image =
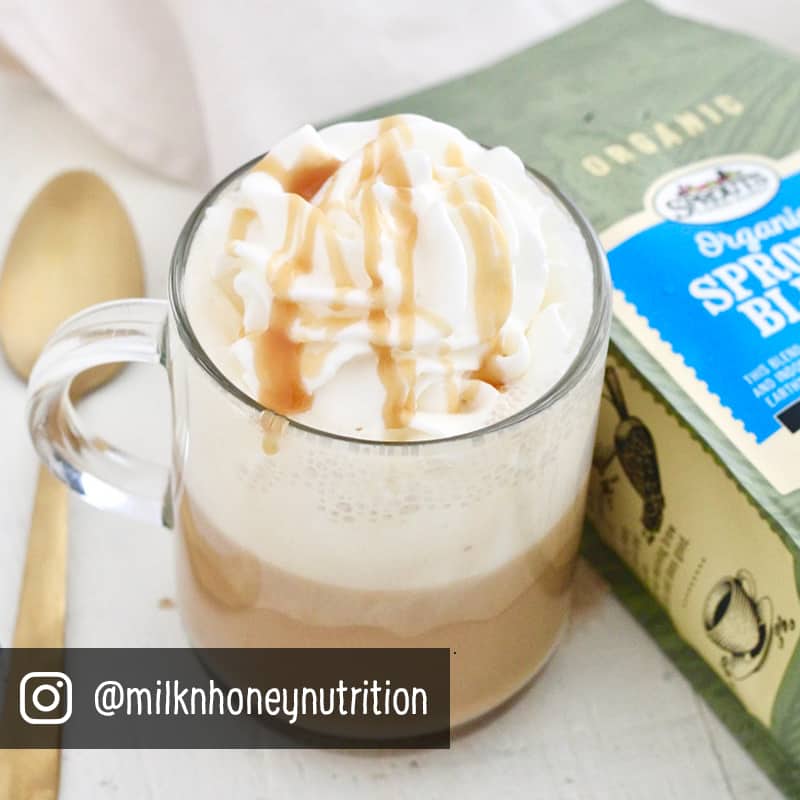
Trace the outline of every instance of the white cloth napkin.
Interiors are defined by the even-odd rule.
[[[612,0],[475,0],[203,0],[0,0],[0,41],[49,88],[120,150],[164,175],[201,184],[218,177],[304,122],[325,120],[480,67],[612,4]],[[796,46],[793,27],[786,24],[798,0],[660,0],[663,7]]]

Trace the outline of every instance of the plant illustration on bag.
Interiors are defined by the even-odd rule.
[[[606,367],[604,399],[608,400],[616,410],[619,420],[614,432],[613,448],[605,458],[595,459],[595,465],[602,476],[616,457],[619,461],[622,470],[643,503],[641,519],[646,540],[651,543],[661,529],[665,505],[661,484],[659,468],[654,440],[647,426],[637,417],[630,415],[616,370],[612,366]],[[607,497],[612,495],[617,477],[603,478],[602,491]]]

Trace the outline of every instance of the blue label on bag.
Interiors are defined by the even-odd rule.
[[[648,322],[743,425],[761,443],[782,427],[792,433],[800,429],[800,172],[781,179],[769,165],[743,157],[733,157],[694,169],[669,180],[654,192],[649,204],[665,220],[635,235],[610,251],[609,262],[614,285]]]

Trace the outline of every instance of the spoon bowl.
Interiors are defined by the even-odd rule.
[[[10,366],[25,381],[47,340],[59,324],[72,315],[95,303],[142,295],[144,286],[139,249],[127,214],[113,190],[96,174],[86,171],[72,171],[63,173],[47,183],[31,202],[21,219],[9,245],[0,279],[0,345]],[[113,366],[90,371],[79,376],[73,385],[72,395],[82,395],[109,379],[117,368]]]

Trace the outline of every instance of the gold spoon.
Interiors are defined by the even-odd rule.
[[[63,173],[46,184],[26,210],[10,243],[0,279],[0,344],[12,369],[25,381],[50,335],[61,322],[91,304],[143,294],[143,274],[138,246],[128,215],[109,185],[96,175],[82,170]],[[67,489],[43,465],[40,469],[29,534],[27,555],[13,640],[13,648],[62,648],[64,643],[67,548]],[[58,727],[54,727],[53,749],[0,750],[0,797],[18,800],[55,800],[58,793],[60,766]],[[85,372],[72,383],[71,395],[74,400],[111,378],[118,367],[112,365]]]

